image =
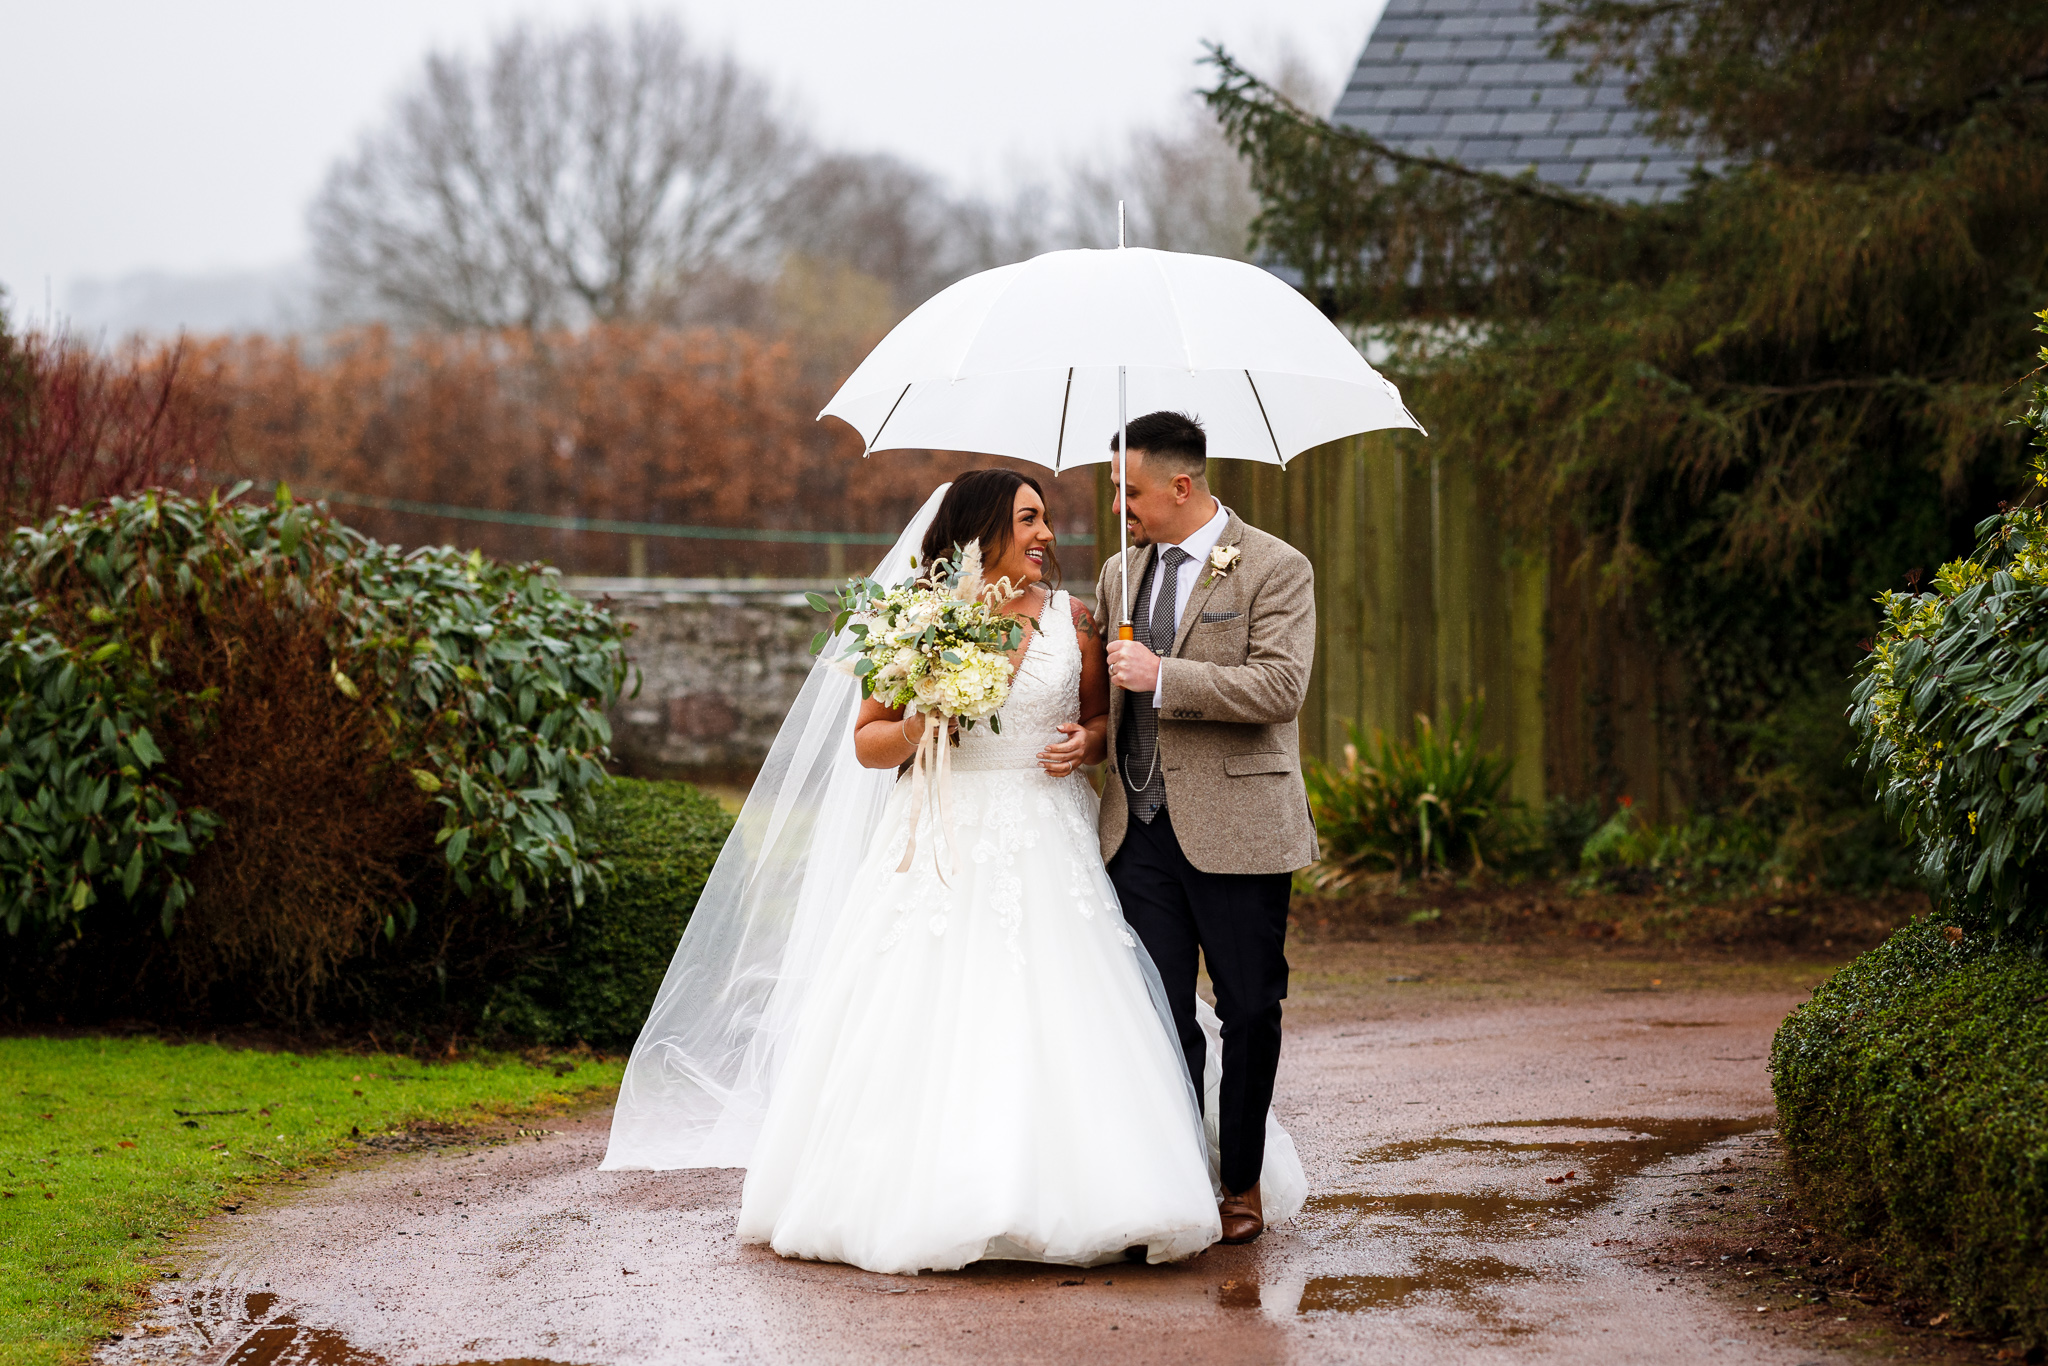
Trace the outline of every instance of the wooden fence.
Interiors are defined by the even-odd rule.
[[[1253,524],[1302,549],[1316,567],[1319,640],[1310,693],[1302,718],[1303,753],[1335,762],[1353,727],[1407,737],[1419,712],[1441,725],[1471,699],[1483,706],[1480,743],[1513,758],[1512,794],[1536,807],[1549,796],[1631,798],[1653,819],[1664,819],[1686,805],[1689,749],[1680,707],[1682,681],[1627,602],[1604,599],[1588,576],[1574,571],[1579,549],[1568,527],[1556,527],[1545,546],[1519,545],[1504,533],[1469,463],[1437,456],[1425,439],[1374,433],[1306,451],[1285,468],[1234,461],[1212,462],[1211,486],[1221,500]],[[1110,477],[1105,466],[1098,476],[1097,544],[1114,548]]]

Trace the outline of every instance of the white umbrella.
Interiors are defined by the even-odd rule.
[[[1109,460],[1108,435],[1122,430],[1130,412],[1181,410],[1202,420],[1211,456],[1282,464],[1302,451],[1351,434],[1387,428],[1420,428],[1393,384],[1377,373],[1348,339],[1297,291],[1258,266],[1217,257],[1121,247],[1057,251],[969,277],[938,293],[896,326],[852,374],[818,416],[838,417],[859,431],[868,451],[913,448],[965,450],[1025,459],[1059,470]]]

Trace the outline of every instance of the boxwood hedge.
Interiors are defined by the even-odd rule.
[[[1781,1026],[1772,1049],[1772,1067],[1781,1129],[1806,1202],[1837,1234],[1871,1241],[1915,1292],[1948,1305],[1959,1320],[2036,1345],[2048,1343],[2048,964],[2010,938],[1922,919],[1835,975]]]
[[[584,1042],[599,1047],[624,1047],[635,1038],[734,819],[712,797],[684,783],[619,779],[597,788],[595,813],[580,824],[585,843],[610,865],[603,890],[590,893],[581,909],[554,906],[555,934],[532,954],[525,968],[490,994],[481,1014],[485,1030],[546,1043]]]

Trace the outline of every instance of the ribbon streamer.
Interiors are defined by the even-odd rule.
[[[958,851],[951,820],[951,769],[947,717],[926,712],[924,728],[919,736],[911,773],[912,795],[908,840],[897,873],[908,872],[916,854],[918,829],[921,822],[927,788],[931,791],[935,831],[933,854],[935,869],[943,885],[950,886],[948,864],[953,875],[958,875]],[[947,858],[941,859],[939,846],[943,842]]]

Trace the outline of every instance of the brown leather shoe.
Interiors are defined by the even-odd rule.
[[[1221,1242],[1234,1245],[1250,1243],[1263,1232],[1264,1224],[1259,1184],[1255,1182],[1249,1190],[1239,1195],[1225,1194],[1219,1208],[1222,1226]]]

